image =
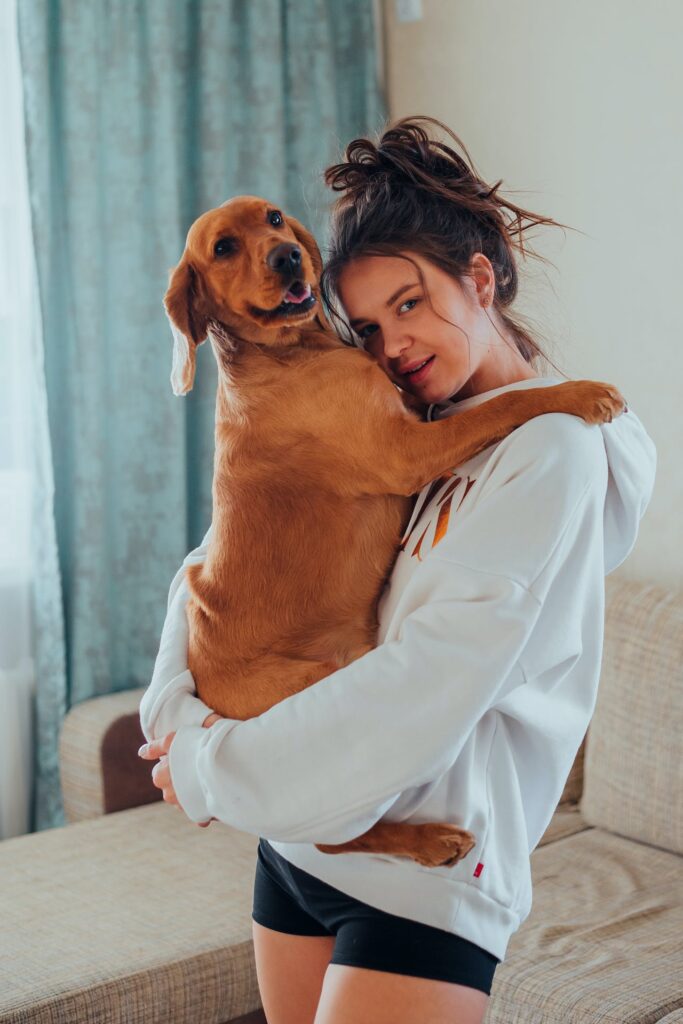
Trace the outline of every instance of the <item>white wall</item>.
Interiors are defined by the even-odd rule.
[[[524,190],[511,197],[524,207],[548,215],[583,232],[540,229],[533,244],[558,270],[535,263],[520,291],[519,310],[530,315],[553,360],[570,376],[615,382],[644,423],[658,448],[658,478],[635,550],[619,572],[627,577],[683,586],[683,336],[680,307],[683,290],[683,76],[683,5],[677,0],[571,0],[422,0],[422,21],[398,24],[394,0],[383,0],[386,74],[391,117],[425,113],[445,121],[462,139],[482,176],[492,183],[502,177],[505,189]]]

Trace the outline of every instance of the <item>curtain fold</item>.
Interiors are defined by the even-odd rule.
[[[56,750],[58,730],[65,708],[64,629],[55,526],[52,508],[54,486],[47,411],[42,330],[34,249],[32,244],[24,130],[23,103],[15,2],[0,3],[0,122],[3,126],[3,146],[0,152],[0,375],[4,384],[0,410],[0,720],[0,839],[15,836],[30,830],[34,787],[34,749]],[[41,762],[39,784],[54,777],[54,757],[52,766]],[[58,800],[47,813],[59,813]],[[53,788],[48,781],[46,800]],[[36,678],[42,682],[36,695]]]
[[[32,224],[44,334],[46,387],[55,482],[54,509],[59,566],[38,565],[37,591],[44,596],[35,639],[39,673],[37,701],[38,748],[35,829],[62,824],[57,762],[57,735],[63,709],[91,696],[147,684],[156,655],[170,578],[189,548],[197,544],[210,522],[216,369],[209,345],[198,349],[195,389],[181,400],[170,389],[171,339],[162,304],[169,269],[179,259],[189,224],[203,211],[240,192],[263,195],[299,218],[324,242],[328,198],[319,174],[348,139],[380,126],[385,110],[377,79],[372,3],[368,0],[232,0],[88,0],[21,0],[19,22]],[[40,625],[64,613],[64,641]],[[61,576],[61,596],[53,587]]]

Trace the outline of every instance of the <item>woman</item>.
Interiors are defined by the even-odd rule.
[[[141,723],[150,743],[141,755],[162,760],[154,769],[155,783],[198,824],[213,817],[261,837],[254,892],[253,931],[259,985],[269,1024],[481,1022],[496,967],[531,907],[530,857],[552,816],[595,707],[602,643],[605,576],[627,557],[651,493],[655,463],[654,446],[631,410],[611,424],[592,428],[571,415],[537,417],[420,493],[379,611],[378,648],[323,681],[246,722],[219,719],[197,698],[187,665],[184,566],[204,558],[206,543],[188,556],[173,582],[154,678],[141,704]],[[504,202],[457,151],[429,138],[430,119],[408,119],[385,131],[378,143],[357,139],[347,147],[346,162],[329,169],[325,180],[343,194],[334,209],[331,256],[322,281],[329,299],[335,292],[357,337],[395,383],[422,405],[428,419],[454,415],[503,391],[559,383],[538,373],[539,346],[508,309],[518,289],[514,250],[531,224],[555,223]],[[354,853],[331,856],[318,851],[313,843],[341,843],[361,834],[382,817],[395,821],[450,821],[475,833],[477,846],[454,867],[426,869],[405,858]]]

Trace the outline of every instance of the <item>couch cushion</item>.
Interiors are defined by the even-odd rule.
[[[545,832],[537,845],[542,846],[548,843],[585,830],[589,827],[582,817],[577,804],[563,803],[558,806]]]
[[[654,585],[608,580],[605,644],[597,703],[588,734],[584,767],[584,786],[579,808],[588,824],[683,854],[683,762],[680,739],[683,734],[683,596]]]
[[[638,1024],[678,1019],[665,1016],[683,1007],[683,861],[682,857],[593,828],[535,849],[532,855],[533,906],[530,915],[510,941],[505,960],[496,970],[485,1024]]]
[[[162,802],[6,841],[0,844],[0,904],[3,913],[0,934],[0,1023],[11,1024],[28,1021],[44,1024],[199,1024],[218,1024],[251,1012],[260,1007],[251,936],[251,910],[257,839],[216,822],[204,830],[193,824],[177,809]]]

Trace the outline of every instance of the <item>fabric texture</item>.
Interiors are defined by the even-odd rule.
[[[211,515],[216,369],[209,345],[199,350],[196,388],[182,403],[173,396],[169,382],[172,344],[162,304],[169,269],[180,259],[188,227],[200,213],[239,193],[262,194],[302,220],[324,242],[327,201],[320,173],[353,136],[378,128],[385,112],[376,77],[373,13],[370,0],[258,0],[176,0],[172,4],[121,0],[29,0],[18,5],[32,220],[45,339],[45,368],[55,485],[55,515],[59,560],[38,561],[37,592],[45,597],[37,621],[38,743],[36,828],[45,828],[64,820],[58,786],[57,737],[64,709],[89,697],[148,683],[157,647],[169,577],[189,547],[197,544]],[[58,602],[62,601],[65,619],[63,637]]]
[[[511,938],[507,958],[496,970],[485,1024],[660,1024],[683,1006],[683,874],[681,856],[593,828],[537,849],[532,856],[533,908],[523,927]]]
[[[680,740],[683,735],[683,606],[678,595],[658,586],[630,582],[613,589],[607,611],[609,629],[604,651],[600,691],[586,749],[587,781],[581,800],[582,817],[588,822],[632,839],[683,854],[683,759]]]
[[[169,759],[176,793],[187,814],[196,822],[214,817],[269,840],[277,852],[311,875],[376,908],[454,932],[503,960],[508,940],[532,907],[529,856],[546,829],[559,802],[594,709],[602,645],[604,577],[630,551],[654,482],[655,448],[633,411],[601,427],[590,427],[574,416],[548,415],[530,421],[428,487],[418,498],[388,585],[379,603],[379,644],[366,655],[249,721],[224,720],[205,730],[191,720],[208,709],[198,703],[187,667],[186,584],[176,575],[154,678],[140,705],[143,730],[149,738],[177,728]],[[404,857],[352,853],[327,856],[314,843],[341,843],[362,834],[380,819],[393,822],[451,821],[476,835],[475,849],[453,867],[425,869]],[[503,391],[542,386],[553,381],[536,377],[466,400],[466,408]],[[205,550],[185,561],[202,560]],[[446,412],[456,416],[461,402]]]
[[[3,909],[3,926],[0,936],[0,1023],[5,1024],[155,1024],[221,1024],[260,1007],[251,933],[251,899],[257,840],[214,823],[210,829],[199,829],[176,809],[163,802],[0,843],[0,905]]]

